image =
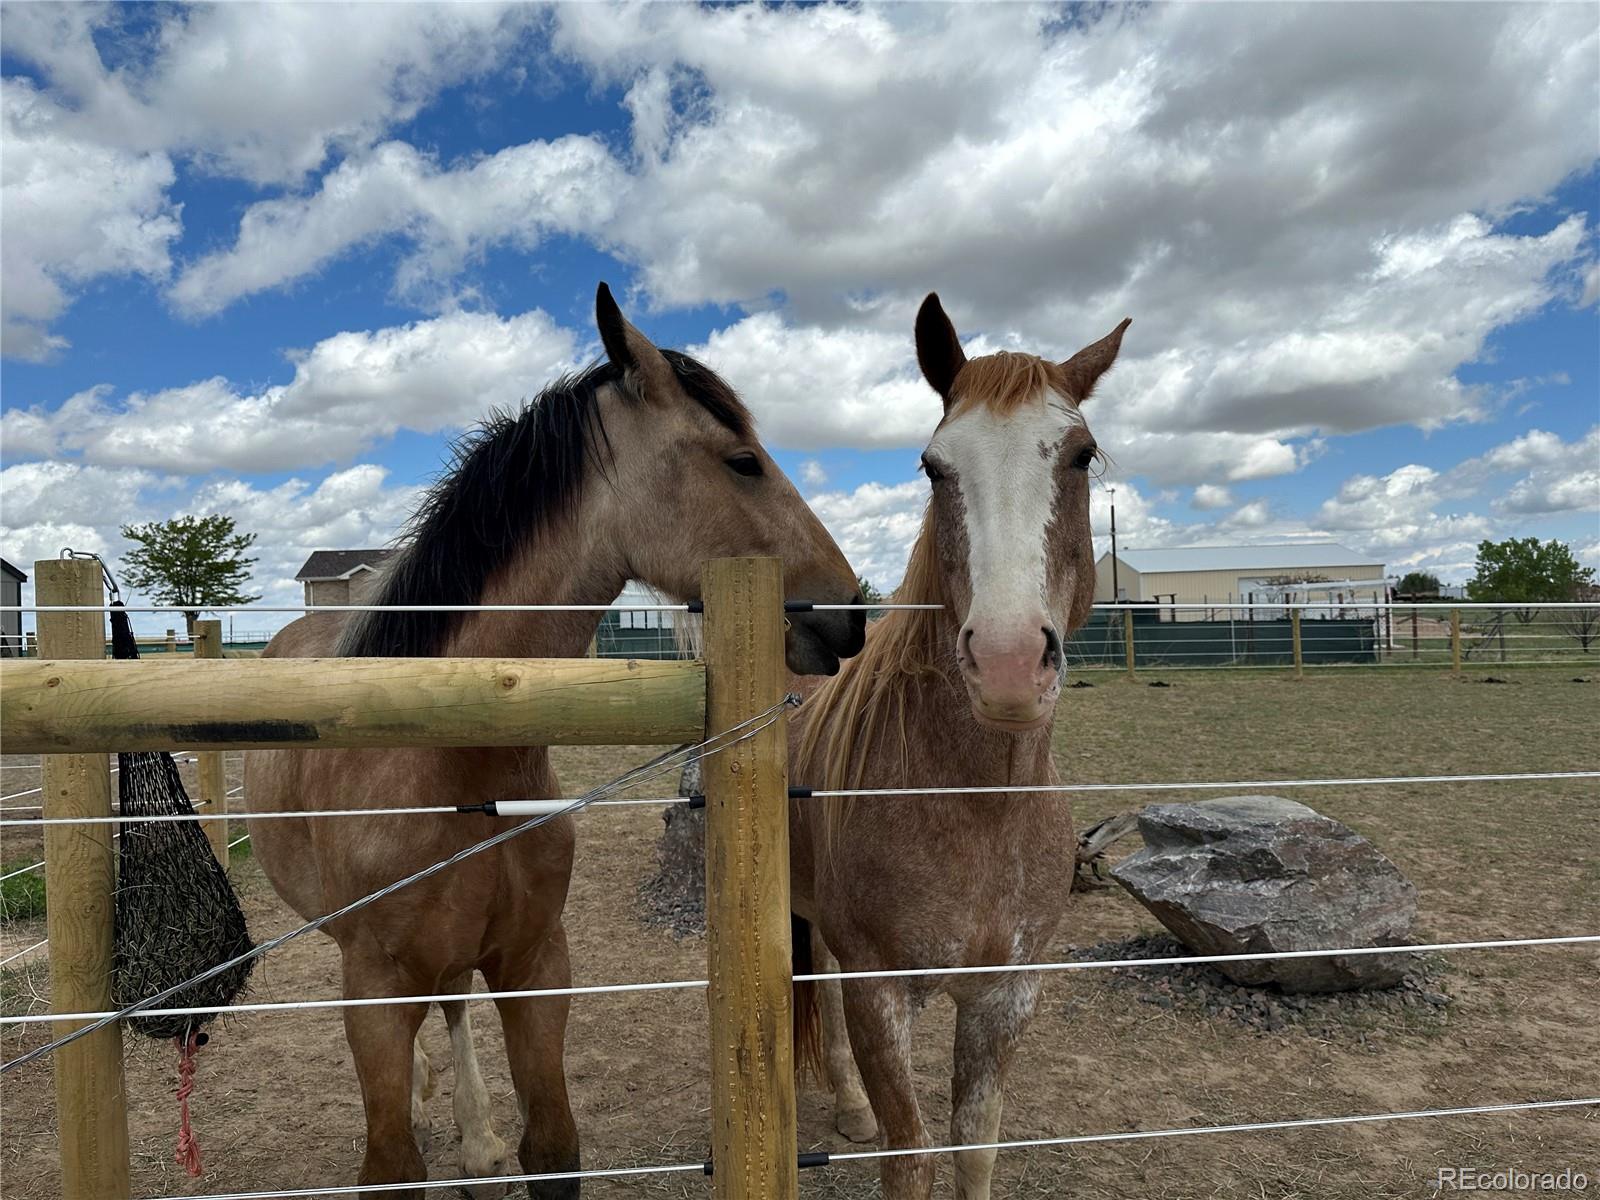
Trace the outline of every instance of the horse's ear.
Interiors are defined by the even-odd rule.
[[[1117,357],[1124,332],[1131,323],[1131,318],[1125,318],[1110,334],[1081,350],[1060,365],[1067,378],[1072,399],[1080,404],[1088,399],[1100,377],[1111,367]]]
[[[659,390],[670,383],[673,377],[672,369],[658,348],[624,317],[607,284],[602,281],[598,286],[596,296],[596,324],[609,361],[623,373],[625,383],[637,395],[648,397],[652,395],[662,396],[669,393]]]
[[[915,326],[915,338],[919,365],[927,381],[940,394],[948,408],[951,390],[956,376],[967,361],[955,329],[942,307],[937,293],[929,293],[919,310]]]

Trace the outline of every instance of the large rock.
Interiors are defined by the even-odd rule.
[[[1406,944],[1416,914],[1416,889],[1387,858],[1347,826],[1294,801],[1265,795],[1228,797],[1199,802],[1149,806],[1140,813],[1139,826],[1146,847],[1113,868],[1112,876],[1198,954],[1233,954]],[[1389,986],[1398,983],[1412,962],[1410,955],[1358,955],[1221,963],[1215,966],[1237,982],[1249,985],[1274,983],[1291,992],[1318,992]]]

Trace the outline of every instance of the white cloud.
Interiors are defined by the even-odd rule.
[[[785,447],[806,448],[842,444],[865,447],[921,445],[931,434],[942,413],[940,400],[916,371],[909,328],[900,336],[868,330],[827,330],[789,325],[777,313],[758,313],[712,333],[704,344],[688,348],[737,388],[757,416],[763,438]]]
[[[808,502],[834,538],[855,570],[885,593],[897,586],[903,575],[910,549],[920,529],[929,493],[926,481],[919,478],[897,484],[866,483],[848,492],[825,492],[808,497]]]
[[[1227,487],[1209,484],[1201,484],[1194,489],[1191,507],[1200,511],[1210,511],[1228,507],[1233,503],[1233,495]]]
[[[808,486],[819,487],[828,481],[828,473],[821,463],[815,459],[805,459],[800,466],[800,481]]]
[[[54,411],[10,409],[0,419],[7,458],[79,455],[87,462],[202,474],[214,470],[268,471],[314,466],[347,458],[404,428],[429,434],[464,427],[495,406],[515,406],[576,363],[576,337],[537,309],[511,318],[465,311],[378,331],[340,333],[292,356],[296,372],[289,383],[246,394],[221,377],[116,400],[105,385],[74,395]]]
[[[248,591],[262,593],[264,604],[301,604],[302,592],[292,576],[314,549],[383,545],[395,535],[416,503],[420,488],[387,486],[386,469],[368,463],[330,474],[314,485],[296,478],[266,490],[237,479],[213,480],[193,489],[177,479],[131,468],[111,468],[59,462],[18,464],[0,472],[5,508],[0,534],[7,556],[27,570],[36,559],[55,557],[65,547],[101,554],[119,574],[120,558],[132,545],[120,536],[120,526],[187,514],[222,513],[236,518],[238,530],[260,535],[251,553],[259,559]],[[292,615],[263,614],[236,618],[238,630],[277,629]],[[135,616],[137,628],[159,630],[175,623],[168,615]]]
[[[315,194],[260,201],[244,211],[235,243],[185,267],[169,292],[178,309],[194,317],[213,314],[240,298],[305,276],[352,248],[388,235],[397,235],[413,247],[397,273],[396,290],[406,295],[436,297],[449,295],[449,282],[467,259],[492,245],[510,243],[529,250],[550,232],[598,234],[610,220],[624,183],[620,169],[597,138],[573,135],[509,148],[450,171],[405,143],[388,142],[329,171]]]
[[[1225,528],[1240,530],[1259,529],[1269,524],[1272,519],[1271,505],[1264,499],[1256,499],[1241,506],[1226,518],[1222,523]]]
[[[174,181],[174,168],[165,154],[134,152],[81,140],[64,131],[65,114],[25,80],[7,78],[0,82],[0,139],[5,143],[0,168],[0,290],[4,296],[0,321],[0,354],[29,361],[47,360],[66,348],[66,339],[49,331],[49,324],[68,307],[72,288],[103,275],[136,275],[159,281],[168,275],[170,247],[181,231],[180,210],[165,194]],[[7,6],[8,22],[17,10]]]
[[[364,5],[288,4],[228,4],[157,10],[146,33],[130,31],[115,8],[96,5],[7,4],[4,44],[8,53],[39,68],[70,115],[65,121],[75,138],[104,145],[194,156],[205,169],[259,184],[296,183],[335,153],[364,149],[395,124],[412,117],[445,86],[484,75],[518,46],[521,32],[540,17],[525,6],[496,3],[396,5],[377,13]]]

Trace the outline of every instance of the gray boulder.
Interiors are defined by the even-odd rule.
[[[1148,806],[1137,822],[1146,847],[1112,868],[1112,876],[1197,954],[1233,954],[1406,944],[1416,915],[1416,888],[1360,834],[1302,804],[1275,796],[1237,796],[1198,802]],[[1393,986],[1413,964],[1411,955],[1357,955],[1222,963],[1216,968],[1242,985],[1275,984],[1290,992],[1321,992]]]

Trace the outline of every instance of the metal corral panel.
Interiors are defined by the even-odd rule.
[[[1293,657],[1291,622],[1286,619],[1264,620],[1202,620],[1175,622],[1157,620],[1155,612],[1134,614],[1135,666],[1218,667],[1233,665],[1292,665]],[[1302,658],[1306,664],[1347,663],[1377,663],[1379,656],[1375,621],[1368,619],[1316,619],[1303,622],[1307,636]],[[1066,645],[1069,666],[1088,665],[1122,666],[1126,661],[1120,614],[1095,613]]]

